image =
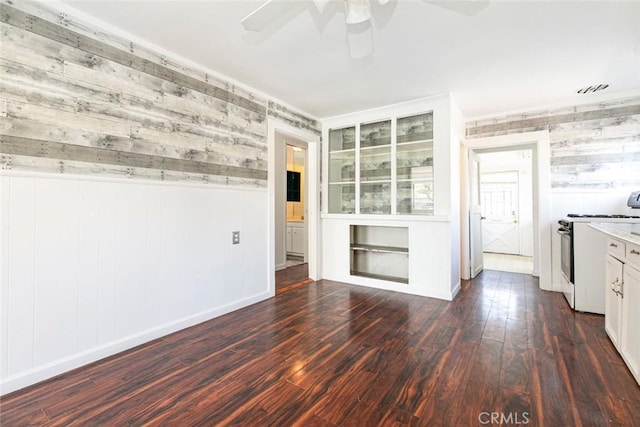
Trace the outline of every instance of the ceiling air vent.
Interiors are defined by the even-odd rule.
[[[609,87],[609,85],[607,84],[597,84],[599,85],[594,85],[579,89],[577,92],[579,94],[587,94],[592,93],[603,90]]]

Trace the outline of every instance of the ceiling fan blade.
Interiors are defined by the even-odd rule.
[[[292,2],[280,0],[268,0],[247,16],[241,20],[241,22],[245,30],[258,32],[263,30],[279,18],[288,13],[292,7]]]
[[[322,14],[323,13],[326,6],[329,1],[330,0],[313,0],[314,5],[315,5],[318,12]]]
[[[453,11],[459,13],[470,16],[478,13],[484,9],[489,5],[489,0],[423,0],[424,2]]]

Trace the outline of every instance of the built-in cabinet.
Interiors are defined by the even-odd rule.
[[[305,251],[305,227],[303,222],[287,222],[286,231],[286,251],[288,255],[303,256]]]
[[[329,204],[328,211],[332,213],[355,213],[356,177],[356,151],[355,147],[356,129],[354,125],[339,129],[331,129],[329,132],[329,140],[328,161],[329,165],[328,184],[328,196]]]
[[[433,168],[433,113],[426,113],[407,117],[399,118],[397,122],[396,157],[396,209],[399,214],[413,214],[428,215],[433,214],[433,197],[434,191]]]
[[[606,286],[605,309],[605,329],[612,342],[621,355],[636,380],[640,385],[640,311],[637,307],[640,307],[640,245],[612,238],[608,238],[608,254],[606,260]]]
[[[458,291],[460,283],[459,268],[459,139],[456,124],[463,124],[449,94],[331,118],[323,120],[323,196],[322,204],[323,242],[323,278],[451,300]]]
[[[391,135],[391,120],[385,120],[378,122],[361,124],[359,128],[360,139],[358,161],[359,181],[359,213],[366,214],[391,214],[392,208],[391,192],[392,188]]]
[[[328,212],[347,214],[379,214],[432,215],[434,204],[433,143],[433,110],[423,113],[371,122],[356,123],[345,127],[329,129],[328,134],[329,143],[328,158],[329,169],[328,196]]]

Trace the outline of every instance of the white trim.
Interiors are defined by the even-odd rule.
[[[267,118],[268,165],[268,246],[268,290],[275,296],[275,177],[276,133],[284,134],[307,143],[307,163],[305,172],[306,178],[306,187],[307,215],[305,215],[305,226],[307,234],[307,247],[306,254],[308,258],[309,272],[309,277],[314,280],[321,280],[321,265],[320,200],[320,177],[319,173],[320,167],[320,135],[285,124],[273,118]]]
[[[551,192],[550,177],[550,140],[548,131],[539,131],[535,132],[522,133],[466,140],[463,145],[466,150],[477,150],[521,147],[526,148],[532,147],[534,159],[534,201],[533,205],[534,215],[534,270],[533,274],[540,277],[540,289],[560,291],[552,282],[551,265],[551,221],[550,196]],[[467,247],[465,252],[468,257],[468,235],[461,239]],[[468,194],[468,183],[465,182],[464,194]],[[466,208],[463,214],[468,218],[469,212]],[[470,230],[463,230],[468,234]],[[468,198],[466,202],[468,209]]]
[[[268,189],[264,186],[253,186],[237,184],[232,184],[228,185],[215,183],[180,181],[172,181],[174,180],[163,181],[152,179],[136,179],[104,176],[98,175],[76,174],[70,173],[58,174],[49,172],[29,171],[7,170],[0,170],[0,176],[15,177],[68,180],[91,182],[104,182],[122,184],[145,185],[155,186],[182,187],[236,191],[251,191],[264,192]]]
[[[102,346],[64,358],[5,379],[0,382],[0,396],[57,375],[132,348],[136,346],[212,319],[269,298],[270,294],[265,292],[237,301],[225,306],[186,317],[182,319],[152,328],[140,333],[126,337]]]
[[[355,112],[320,118],[321,122],[329,121],[331,128],[337,128],[348,125],[352,125],[356,122],[363,124],[375,122],[396,116],[409,115],[417,115],[423,112],[433,111],[438,108],[437,102],[445,101],[450,102],[452,101],[451,93],[446,93],[404,101],[394,104],[371,108]]]
[[[526,115],[529,119],[545,117],[539,115],[551,110],[558,110],[569,109],[573,107],[578,107],[618,101],[632,100],[637,97],[640,97],[640,90],[631,90],[623,92],[602,92],[593,94],[583,95],[576,94],[576,101],[572,102],[563,101],[563,102],[531,106],[518,109],[497,112],[466,118],[465,121],[468,124],[475,122],[480,122],[488,120],[497,119],[498,123],[502,123],[503,119],[518,115]],[[506,120],[507,122],[512,120]]]
[[[3,349],[0,355],[0,378],[6,377],[8,370],[8,359],[5,355],[4,350],[8,348],[8,343],[9,329],[8,325],[9,299],[9,236],[4,234],[10,230],[9,215],[5,214],[5,207],[9,207],[10,197],[10,180],[1,178],[0,183],[0,349]],[[2,393],[2,387],[0,387],[0,396]]]
[[[358,221],[400,221],[423,222],[451,222],[451,217],[447,215],[391,215],[361,214],[356,215],[352,214],[321,213],[321,219],[344,219]]]

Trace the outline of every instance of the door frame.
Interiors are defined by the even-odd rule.
[[[297,139],[287,140],[285,142],[285,156],[288,160],[287,153],[288,147],[292,147],[302,149],[304,152],[304,166],[303,164],[304,172],[304,186],[303,191],[304,197],[302,201],[305,207],[303,216],[304,228],[304,244],[305,248],[304,253],[304,262],[308,263],[309,253],[308,255],[307,244],[308,240],[307,225],[308,197],[307,193],[309,190],[309,185],[306,177],[307,173],[308,153],[308,146],[307,142]],[[286,159],[285,162],[285,170],[288,170],[288,164]],[[285,264],[287,255],[286,246],[286,241],[285,244]],[[287,221],[285,217],[285,228],[287,227]],[[286,205],[285,207],[285,215],[286,217]]]
[[[308,257],[309,277],[314,280],[319,280],[321,268],[320,261],[321,248],[320,233],[320,178],[319,174],[320,168],[320,135],[282,123],[272,118],[267,118],[268,169],[267,190],[268,196],[268,213],[267,217],[268,243],[268,291],[275,296],[275,187],[276,165],[276,156],[279,151],[276,146],[276,133],[282,134],[306,143],[305,193],[306,201],[305,227],[307,236],[306,243],[306,253]]]
[[[550,206],[550,140],[548,131],[529,132],[464,140],[462,148],[463,154],[461,158],[467,158],[469,150],[475,151],[491,149],[491,151],[527,149],[531,149],[533,157],[533,224],[534,228],[533,275],[539,277],[539,285],[542,290],[555,290],[552,283],[551,268],[551,229]],[[461,271],[462,278],[470,278],[470,248],[469,241],[470,190],[468,186],[469,165],[465,162],[462,168],[462,173],[466,176],[462,179],[463,187],[461,196],[463,219],[461,223],[462,230],[461,247],[462,256]]]

